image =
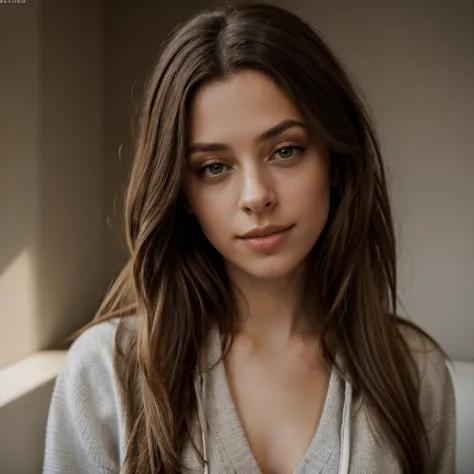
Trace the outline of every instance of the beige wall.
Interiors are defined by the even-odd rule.
[[[1,224],[0,253],[0,367],[35,351],[56,343],[89,318],[100,297],[104,285],[103,264],[103,86],[103,18],[101,1],[85,2],[50,0],[36,0],[21,4],[0,4],[0,82],[0,220]]]
[[[132,105],[138,100],[142,85],[160,43],[176,21],[212,1],[162,3],[144,0],[83,2],[51,0],[33,0],[24,5],[0,5],[0,81],[0,216],[2,227],[0,246],[0,367],[37,349],[50,347],[70,331],[89,319],[111,277],[119,270],[124,258],[123,245],[118,235],[121,223],[121,197],[130,164]],[[300,14],[316,26],[351,69],[369,101],[382,136],[391,179],[400,244],[400,294],[409,314],[444,344],[451,356],[474,359],[473,263],[474,219],[468,205],[474,201],[474,192],[469,185],[474,178],[474,161],[469,143],[474,123],[474,4],[469,0],[431,0],[379,2],[367,0],[355,4],[347,0],[274,0]]]
[[[85,2],[53,0],[27,0],[25,4],[0,4],[0,219],[2,226],[0,245],[0,368],[40,349],[55,347],[72,331],[90,319],[112,277],[117,273],[124,259],[124,246],[119,236],[121,221],[121,196],[131,160],[132,98],[138,99],[144,78],[162,40],[175,23],[200,6],[197,2],[178,1],[171,7],[160,2],[112,0]],[[119,160],[119,149],[123,143],[123,151]]]
[[[361,87],[371,107],[382,138],[390,179],[400,247],[399,264],[400,273],[399,292],[409,316],[432,334],[453,357],[474,359],[474,170],[474,156],[471,143],[474,132],[474,4],[471,0],[363,1],[356,4],[347,0],[282,0],[274,3],[289,7],[315,25],[351,70]]]
[[[38,40],[40,27],[38,3],[22,9],[0,5],[0,29],[2,37],[0,43],[0,106],[0,217],[1,221],[0,246],[0,366],[26,354],[36,346],[36,336],[34,332],[34,301],[35,297],[31,273],[32,249],[39,238],[38,197],[40,190],[39,176],[40,162],[39,98],[40,82],[40,51]]]

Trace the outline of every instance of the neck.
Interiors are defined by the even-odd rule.
[[[265,344],[282,343],[296,336],[307,335],[314,332],[314,311],[311,315],[308,310],[311,306],[306,304],[305,279],[304,267],[300,267],[291,274],[284,277],[272,279],[261,279],[235,272],[230,275],[236,289],[235,293],[237,304],[238,321],[236,333],[240,335],[244,335],[257,342]]]

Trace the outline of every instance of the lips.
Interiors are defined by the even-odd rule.
[[[288,240],[291,230],[294,226],[268,226],[264,227],[255,228],[245,234],[239,239],[246,247],[252,251],[266,254],[270,253],[273,254],[279,251],[284,242]]]
[[[256,227],[245,233],[239,236],[240,239],[244,239],[264,237],[269,236],[289,229],[293,226],[284,225],[286,226],[280,225],[269,225],[263,226]]]

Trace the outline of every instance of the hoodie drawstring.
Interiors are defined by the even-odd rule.
[[[350,382],[346,380],[345,383],[345,398],[343,410],[343,415],[341,431],[341,450],[339,470],[339,474],[349,474],[350,446],[351,413],[352,401],[352,386]]]
[[[206,414],[205,413],[205,408],[207,404],[207,375],[204,371],[202,374],[198,372],[195,378],[195,387],[198,409],[198,415],[200,424],[202,440],[204,462],[205,462],[203,474],[209,474],[209,438]],[[339,470],[339,474],[349,474],[350,446],[351,415],[352,399],[352,387],[350,382],[345,380],[345,397],[343,411],[343,416],[341,430],[341,450]]]
[[[205,408],[207,404],[207,375],[204,371],[201,375],[198,371],[195,377],[195,393],[196,391],[198,414],[202,439],[204,464],[205,462],[203,474],[209,474],[208,444],[208,433],[207,418],[205,412]]]

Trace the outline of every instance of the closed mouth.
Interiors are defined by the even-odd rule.
[[[260,238],[267,237],[271,235],[289,230],[293,227],[293,225],[288,227],[284,227],[268,226],[254,229],[239,237],[241,239],[245,239]]]

